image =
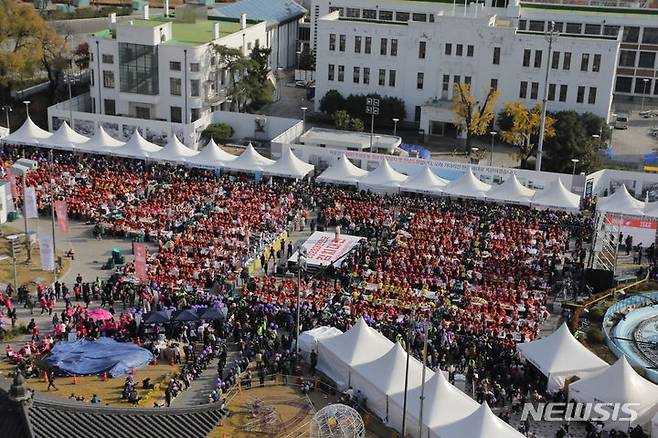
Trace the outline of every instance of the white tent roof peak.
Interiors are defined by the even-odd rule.
[[[385,186],[389,187],[394,186],[399,186],[401,182],[406,181],[407,176],[394,170],[385,158],[378,167],[359,180],[359,184],[374,186]]]
[[[112,151],[117,155],[134,158],[146,158],[159,151],[163,148],[148,141],[143,138],[137,129],[136,129],[133,135],[125,145]]]
[[[207,167],[222,167],[227,162],[237,159],[238,157],[227,152],[217,145],[212,138],[211,138],[205,147],[195,156],[189,158],[188,162]]]
[[[159,150],[150,155],[151,158],[175,162],[187,162],[188,159],[199,154],[199,152],[191,149],[184,145],[178,138],[175,133],[172,132],[169,136],[167,144]]]
[[[75,149],[87,152],[104,152],[110,150],[112,150],[125,145],[125,143],[110,136],[101,125],[98,125],[94,134],[87,142],[77,145]]]
[[[331,166],[324,171],[317,177],[317,181],[324,182],[334,182],[346,184],[348,183],[355,184],[359,179],[369,173],[365,170],[358,167],[351,162],[344,153],[343,153],[335,164]]]
[[[89,137],[87,137],[78,133],[71,128],[65,120],[56,132],[43,143],[64,149],[71,149],[81,143],[89,142]]]
[[[437,176],[427,164],[420,171],[414,175],[409,176],[405,181],[401,183],[400,188],[414,191],[434,193],[438,193],[442,192],[444,187],[448,184],[448,181]]]
[[[522,434],[494,414],[485,401],[474,413],[462,419],[435,429],[440,438],[525,438]]]
[[[485,196],[485,193],[491,189],[491,185],[488,184],[481,181],[474,175],[470,166],[469,166],[464,174],[455,180],[450,182],[444,189],[445,194],[463,197],[480,198]]]
[[[378,355],[389,350],[393,346],[392,342],[376,330],[368,326],[364,319],[361,317],[354,326],[341,335],[327,339],[323,339],[319,341],[326,348],[331,351],[342,360],[349,365],[355,365],[370,361],[374,357],[379,357]]]
[[[275,160],[268,159],[257,152],[251,143],[249,144],[242,154],[237,157],[236,159],[226,163],[223,167],[230,169],[241,171],[252,171],[250,172],[260,171],[273,164]]]
[[[406,365],[407,353],[399,342],[394,345],[382,356],[372,361],[360,364],[353,367],[354,371],[360,375],[365,380],[369,382],[382,393],[389,395],[404,389],[405,371]],[[421,384],[422,369],[422,365],[416,358],[410,358],[408,388],[413,388]],[[431,377],[431,373],[427,373],[426,378]]]
[[[599,198],[597,204],[597,210],[611,213],[615,213],[629,215],[640,216],[644,215],[645,206],[645,202],[638,200],[631,195],[623,183],[612,195],[605,197]]]
[[[513,175],[501,184],[493,187],[486,195],[486,198],[494,200],[525,204],[530,204],[530,198],[534,197],[535,191],[522,185],[515,174],[511,174]]]
[[[265,171],[267,174],[285,177],[302,178],[304,177],[313,170],[315,166],[305,162],[298,158],[293,152],[290,147],[285,146],[281,156],[275,163],[268,167]]]
[[[22,126],[12,133],[2,139],[4,143],[36,144],[42,140],[47,139],[53,135],[49,132],[40,128],[33,122],[29,116],[28,116]]]
[[[580,196],[568,190],[562,182],[560,177],[556,181],[542,190],[537,191],[532,199],[531,203],[536,206],[572,210],[578,210],[580,205]]]

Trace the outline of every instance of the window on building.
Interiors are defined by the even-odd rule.
[[[335,51],[336,49],[336,34],[329,34],[329,51]]]
[[[609,36],[617,36],[619,32],[620,28],[620,26],[616,25],[604,25],[603,30],[604,35]]]
[[[583,71],[588,71],[589,63],[589,54],[587,53],[583,53],[581,59],[581,63],[580,70]]]
[[[529,20],[528,30],[532,31],[536,31],[543,32],[545,29],[545,21],[541,20]]]
[[[568,86],[566,85],[560,85],[559,100],[561,102],[566,102],[567,98]]]
[[[521,81],[520,83],[519,98],[524,99],[527,97],[527,93],[528,83],[527,81]]]
[[[404,22],[408,22],[410,19],[410,14],[407,12],[397,12],[396,11],[395,16],[396,21]]]
[[[524,49],[523,56],[523,64],[522,62],[523,67],[528,67],[530,66],[531,50],[529,49]]]
[[[398,40],[396,39],[391,39],[391,48],[390,52],[391,56],[397,56],[398,48]]]
[[[383,21],[392,21],[393,19],[393,11],[380,10],[379,13],[379,19]]]
[[[554,31],[557,32],[562,33],[564,28],[564,22],[555,21],[553,24],[554,24]]]
[[[370,68],[366,67],[364,67],[363,70],[363,84],[369,84]]]
[[[522,20],[521,18],[518,22],[518,29],[521,30],[526,30],[527,26],[527,20]]]
[[[532,81],[531,86],[530,98],[535,100],[538,99],[539,82],[533,82]]]
[[[571,54],[571,52],[566,52],[564,53],[563,62],[563,70],[570,70]]]
[[[534,63],[534,67],[537,68],[541,68],[542,62],[542,58],[543,54],[542,50],[535,50]]]
[[[379,69],[378,75],[379,73],[378,84],[381,86],[385,86],[385,82],[386,70],[384,69]]]
[[[337,79],[339,82],[343,82],[344,80],[345,69],[344,65],[338,65],[338,75]]]
[[[637,51],[625,50],[621,50],[620,52],[618,64],[623,67],[635,67],[635,64],[637,55]]]
[[[175,61],[170,61],[169,64],[169,69],[172,71],[181,71],[181,62]]]
[[[113,64],[114,62],[114,58],[112,54],[102,54],[102,62],[108,64]]]
[[[452,53],[452,44],[450,43],[445,43],[445,55],[451,55]]]
[[[91,100],[91,111],[92,113],[96,113],[96,102],[95,98],[92,97]]]
[[[583,33],[590,35],[599,35],[601,34],[602,26],[599,24],[585,24],[585,32]]]
[[[615,92],[631,93],[632,88],[633,78],[629,77],[617,76],[616,81],[615,88]]]
[[[158,46],[154,46],[125,43],[119,43],[120,92],[150,95],[157,95],[159,91],[158,58]]]
[[[421,13],[413,13],[412,16],[412,21],[419,22],[426,22],[427,20],[427,14]]]
[[[467,45],[467,57],[473,57],[474,55],[474,46],[472,45]]]
[[[396,70],[389,70],[389,86],[391,87],[395,87],[396,81]]]
[[[559,68],[560,52],[558,51],[556,51],[552,53],[551,68],[553,69],[557,69]]]
[[[150,115],[151,111],[150,112],[150,107],[136,106],[134,109],[136,118],[145,119],[150,119]]]
[[[330,6],[329,8],[329,12],[332,13],[337,11],[339,12],[339,16],[343,16],[343,8],[341,7]]]
[[[448,75],[443,75],[442,82],[442,91],[447,92],[449,91],[450,76]]]
[[[364,19],[370,19],[375,20],[377,17],[377,11],[372,9],[363,9],[362,13]]]
[[[593,58],[592,69],[593,72],[598,72],[600,71],[601,63],[601,55],[599,54],[595,54]]]
[[[420,122],[421,116],[421,106],[415,106],[414,111],[414,121],[416,122]]]
[[[463,56],[463,44],[457,44],[456,47],[456,56]]]
[[[328,64],[328,81],[334,81],[335,75],[335,65],[331,64]]]
[[[422,90],[424,85],[424,73],[422,72],[418,72],[417,75],[417,89],[418,89]]]
[[[622,36],[622,42],[627,43],[638,43],[639,39],[640,28],[633,26],[624,26]]]
[[[182,123],[182,108],[178,106],[171,106],[170,109],[170,121],[173,123]]]
[[[200,108],[191,108],[191,110],[190,114],[191,118],[190,123],[194,122],[199,119],[201,110]]]
[[[386,55],[387,53],[387,48],[388,42],[387,38],[381,38],[380,41],[380,55]]]
[[[94,86],[95,78],[95,73],[94,69],[91,69],[90,80],[90,85],[93,86]]]
[[[645,27],[643,30],[642,43],[647,44],[658,44],[658,27]]]
[[[361,14],[361,10],[358,8],[351,8],[347,7],[345,13],[346,17],[353,18],[360,18]]]
[[[200,93],[200,81],[197,79],[194,79],[190,80],[190,95],[193,97],[199,97]]]
[[[200,70],[200,64],[198,63],[190,63],[190,72],[199,72]]]
[[[549,101],[553,101],[555,100],[556,88],[556,84],[549,84],[548,93],[548,99]]]
[[[649,94],[651,89],[651,80],[648,78],[635,77],[635,88],[634,92],[637,94]]]
[[[362,37],[360,36],[355,36],[354,39],[354,52],[357,53],[361,53],[361,47]]]
[[[365,54],[369,54],[371,53],[372,39],[371,37],[365,37],[365,43],[364,52]]]
[[[577,95],[576,102],[578,103],[582,103],[584,102],[585,88],[584,86],[578,86],[577,91]]]
[[[471,83],[472,77],[470,76],[465,76],[464,79],[464,83],[470,85]]]
[[[490,81],[490,89],[494,90],[494,91],[498,90],[498,79],[494,78],[493,77]]]
[[[596,99],[597,89],[596,87],[591,87],[589,88],[588,99],[588,104],[592,104],[592,105],[596,103]]]
[[[106,88],[115,88],[115,83],[114,72],[112,71],[103,71],[103,87]]]
[[[104,103],[105,113],[107,115],[115,115],[116,111],[115,100],[111,99],[104,99]]]
[[[346,47],[346,36],[345,34],[341,34],[339,37],[339,51],[344,52]]]
[[[501,51],[500,47],[494,47],[493,52],[493,58],[492,63],[495,65],[499,65],[500,63],[500,55]]]
[[[455,85],[460,83],[461,81],[461,76],[459,75],[455,75],[453,78],[453,84]]]
[[[360,82],[360,67],[353,67],[353,82],[357,84]]]
[[[656,56],[656,52],[651,52],[641,51],[639,56],[638,67],[643,68],[654,69]]]
[[[420,41],[419,44],[419,48],[418,55],[419,59],[425,59],[426,55],[426,41]]]
[[[582,24],[580,23],[567,23],[566,26],[566,33],[571,34],[581,34],[582,32]]]

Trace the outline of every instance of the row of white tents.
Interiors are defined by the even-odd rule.
[[[339,389],[345,389],[351,386],[355,392],[359,390],[366,399],[368,409],[381,418],[389,426],[401,432],[405,389],[406,352],[399,343],[394,343],[372,328],[362,318],[345,333],[338,333],[334,330],[319,330],[305,334],[317,337],[315,344],[306,340],[304,345],[316,345],[318,357],[317,368],[335,382]],[[442,438],[523,438],[522,434],[493,414],[486,404],[480,405],[460,390],[448,382],[443,372],[434,372],[426,368],[424,389],[421,387],[423,364],[411,356],[409,366],[406,417],[406,436]],[[422,434],[420,424],[421,403],[420,399],[422,390],[424,396],[422,410]]]
[[[602,212],[611,213],[629,216],[644,216],[658,218],[658,201],[652,202],[646,202],[637,199],[630,194],[625,185],[622,184],[614,193],[606,197],[599,198],[597,202],[597,210]]]
[[[580,196],[569,191],[559,179],[545,189],[538,191],[523,186],[514,174],[500,185],[491,185],[481,181],[473,173],[470,168],[460,177],[452,181],[448,181],[439,177],[427,166],[423,167],[420,172],[409,176],[397,171],[385,160],[375,169],[369,172],[356,166],[343,154],[337,163],[327,169],[317,177],[317,181],[334,184],[355,185],[360,189],[384,192],[406,191],[465,198],[471,198],[552,208],[571,210],[578,210],[580,205]]]
[[[568,386],[569,398],[582,403],[631,403],[638,417],[632,421],[610,421],[605,424],[608,429],[626,430],[629,426],[646,425],[658,412],[658,386],[638,375],[624,356],[611,366],[594,354],[573,337],[565,323],[560,328],[547,337],[517,345],[519,352],[548,378],[548,391],[554,392],[564,387],[566,381],[576,377],[580,379]]]
[[[229,171],[244,172],[261,172],[267,175],[301,179],[313,171],[314,166],[299,159],[287,147],[279,160],[272,160],[261,155],[250,144],[240,156],[230,154],[222,149],[212,140],[200,151],[193,150],[184,145],[175,135],[171,135],[167,144],[162,147],[143,138],[137,129],[127,143],[112,138],[100,125],[91,139],[76,132],[64,121],[56,133],[50,133],[38,127],[28,118],[20,128],[1,140],[8,144],[23,144],[84,153],[104,154],[120,157],[159,161],[205,168],[221,168]]]

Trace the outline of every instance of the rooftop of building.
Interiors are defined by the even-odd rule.
[[[214,34],[213,30],[215,22],[220,24],[220,38],[227,36],[240,31],[240,18],[226,17],[210,17],[192,22],[187,22],[177,21],[175,16],[163,17],[165,16],[158,16],[147,19],[139,18],[133,18],[129,21],[125,21],[117,24],[119,26],[123,26],[130,25],[138,27],[151,28],[170,22],[172,23],[172,39],[165,42],[164,45],[186,45],[195,46],[208,43],[214,40]],[[106,29],[92,34],[95,37],[99,38],[110,39],[115,37],[115,32],[111,29]],[[247,19],[247,27],[261,22],[259,20],[255,20]]]
[[[525,1],[521,2],[521,8],[539,12],[554,13],[577,14],[587,15],[598,14],[614,16],[621,16],[634,17],[643,16],[653,19],[658,15],[658,10],[657,8],[599,5],[593,4],[589,5],[565,3],[552,3],[548,0],[544,2],[531,2]]]
[[[308,11],[293,0],[241,0],[234,3],[218,4],[215,8],[218,15],[224,17],[239,18],[241,14],[246,13],[248,17],[271,22],[284,23],[301,17]]]
[[[333,146],[334,145],[353,145],[359,149],[370,146],[370,142],[371,138],[370,133],[321,128],[313,127],[300,136],[300,141],[305,144]],[[393,149],[401,144],[401,138],[397,136],[375,133],[372,138],[373,144],[380,148]]]

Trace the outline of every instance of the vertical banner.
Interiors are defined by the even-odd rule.
[[[16,175],[10,174],[9,179],[11,186],[11,193],[14,199],[15,198],[18,196],[17,182]]]
[[[38,218],[37,204],[36,195],[36,191],[34,187],[26,187],[25,189],[24,200],[26,208],[25,212],[27,218]]]
[[[147,280],[146,269],[146,251],[144,243],[133,243],[134,259],[135,273],[135,277],[139,280],[143,282]]]
[[[54,207],[57,219],[58,227],[61,233],[67,234],[69,231],[69,223],[67,213],[67,206],[66,202],[62,200],[59,200],[54,202]]]
[[[10,183],[2,181],[4,182],[0,182],[0,223],[5,223],[7,220],[8,211],[9,213],[7,202],[7,192],[9,192]]]
[[[47,234],[39,234],[40,255],[41,261],[41,269],[44,271],[54,271],[55,267],[55,261],[52,236],[46,233]]]

